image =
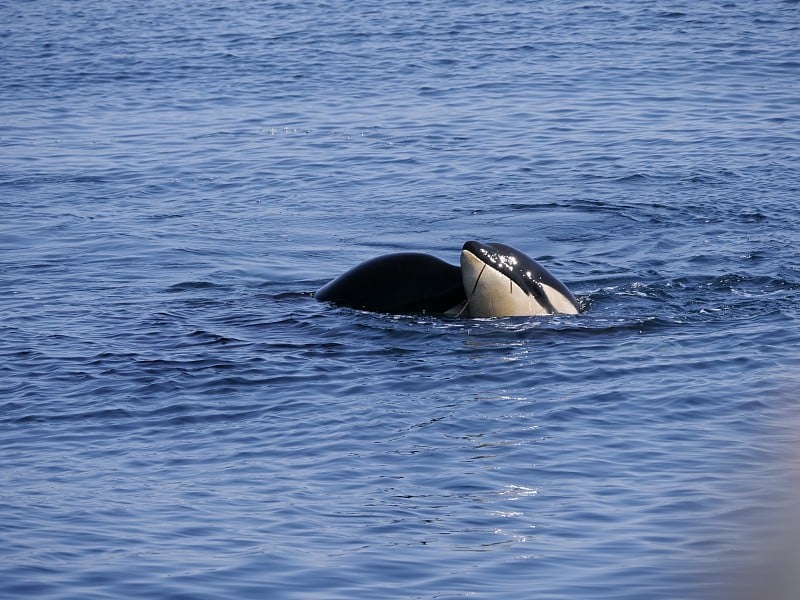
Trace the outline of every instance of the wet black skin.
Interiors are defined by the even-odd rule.
[[[460,267],[448,263],[430,255],[419,253],[397,253],[378,257],[364,262],[344,273],[317,291],[315,296],[318,300],[331,302],[339,305],[368,311],[399,314],[426,313],[443,313],[466,300],[463,287]]]

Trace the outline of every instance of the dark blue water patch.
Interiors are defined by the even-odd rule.
[[[2,63],[0,142],[0,305],[3,574],[0,595],[306,598],[487,597],[595,598],[688,597],[726,575],[729,554],[748,555],[758,547],[739,538],[751,506],[768,507],[786,468],[772,451],[790,436],[798,283],[796,191],[796,25],[791,4],[698,6],[496,3],[459,5],[243,3],[220,6],[113,5],[55,5],[9,7]],[[454,263],[466,238],[506,242],[543,261],[578,295],[585,313],[574,318],[477,320],[369,314],[325,305],[312,298],[313,289],[376,253],[426,251]]]

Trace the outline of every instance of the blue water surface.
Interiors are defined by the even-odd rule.
[[[752,523],[776,521],[793,471],[800,321],[800,7],[796,1],[506,1],[110,2],[5,2],[0,35],[0,592],[3,598],[286,598],[679,599],[708,595],[765,552]],[[370,314],[316,302],[312,291],[362,260],[391,251],[424,251],[454,263],[468,239],[508,243],[537,259],[572,289],[585,312],[578,316],[478,320]]]

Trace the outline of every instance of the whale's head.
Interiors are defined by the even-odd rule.
[[[556,314],[578,314],[580,310],[574,297],[567,287],[534,260],[510,246],[498,243],[483,243],[468,240],[463,246],[460,258],[462,280],[467,299],[466,309],[472,317],[528,316]]]

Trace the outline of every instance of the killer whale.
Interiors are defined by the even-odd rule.
[[[330,282],[315,293],[315,297],[319,300],[368,311],[391,313],[443,313],[466,300],[460,268],[430,255],[410,252],[385,255],[371,259],[351,269]]]
[[[426,313],[470,317],[498,317],[561,314],[578,314],[580,310],[574,297],[567,287],[538,263],[518,250],[504,244],[467,241],[462,248],[459,267],[430,255],[412,252],[392,254],[376,257],[358,265],[328,283],[315,293],[316,299],[361,310],[394,314]]]
[[[464,244],[460,258],[463,286],[467,292],[469,314],[474,317],[517,316],[534,316],[556,314],[576,314],[580,312],[577,301],[567,287],[533,259],[506,244],[494,243],[484,244],[470,240]]]

